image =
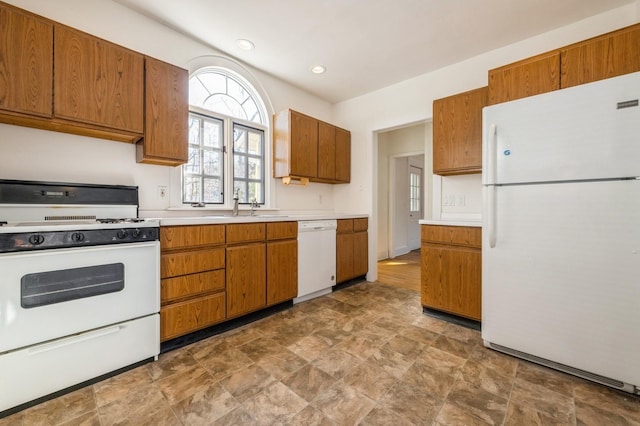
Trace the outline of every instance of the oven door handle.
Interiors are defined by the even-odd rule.
[[[120,325],[116,325],[84,333],[78,335],[60,339],[52,342],[39,345],[32,347],[27,350],[27,355],[36,355],[41,353],[59,349],[68,346],[82,342],[99,338],[109,335],[117,333],[122,330],[125,326]]]

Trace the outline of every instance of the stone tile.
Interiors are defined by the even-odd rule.
[[[97,411],[91,411],[93,412],[86,413],[66,422],[58,424],[61,426],[101,426],[100,420]],[[177,423],[172,424],[178,426],[179,423],[174,415],[173,417]]]
[[[386,371],[383,366],[365,361],[343,378],[345,384],[350,386],[370,398],[375,401],[379,399],[396,383],[398,379]]]
[[[357,336],[352,336],[334,347],[349,353],[354,356],[362,360],[367,359],[380,345],[375,343],[368,339],[363,337]]]
[[[255,362],[241,351],[236,349],[231,349],[212,356],[200,360],[200,364],[206,368],[212,376],[214,380],[218,381],[236,372],[251,365]]]
[[[510,401],[508,408],[504,426],[520,426],[524,425],[539,426],[572,426],[576,424],[574,413],[568,413],[563,417],[561,416],[555,417],[547,413],[538,411],[533,408]]]
[[[469,360],[465,364],[460,373],[460,378],[465,381],[479,387],[485,391],[504,398],[509,398],[510,393],[515,379],[513,376],[507,376],[500,371],[489,368],[484,365],[474,361]]]
[[[123,398],[127,396],[130,392],[134,392],[152,383],[152,379],[148,372],[148,368],[146,365],[123,373],[100,382],[93,385],[97,405],[102,406]]]
[[[176,415],[184,424],[193,425],[210,425],[219,418],[224,416],[241,405],[223,386],[217,383],[207,388],[200,390],[189,397],[171,406]]]
[[[95,413],[96,405],[93,390],[90,386],[81,389],[48,401],[25,410],[21,416],[10,416],[15,419],[21,418],[24,425],[48,424],[55,425],[63,423],[88,413]]]
[[[441,350],[435,347],[428,347],[423,353],[419,355],[416,361],[424,364],[435,370],[452,375],[458,372],[466,362],[463,358],[457,356],[449,352]]]
[[[450,353],[457,356],[461,358],[467,359],[473,351],[474,347],[466,343],[461,341],[444,335],[440,335],[432,344],[431,346]]]
[[[349,338],[351,334],[336,328],[323,328],[316,330],[312,335],[323,340],[328,346],[333,346]]]
[[[574,392],[576,404],[579,402],[593,406],[611,412],[625,413],[624,415],[628,417],[640,419],[640,397],[636,396],[601,385],[586,381],[578,378],[574,384]]]
[[[598,426],[607,424],[614,425],[640,426],[640,417],[636,413],[632,413],[626,410],[608,411],[599,406],[595,406],[579,401],[575,401],[575,413],[577,424],[588,426]]]
[[[154,385],[134,386],[124,397],[111,402],[98,408],[98,412],[102,426],[120,424],[128,420],[130,423],[134,423],[141,419],[148,417],[166,408],[168,404],[161,391]]]
[[[455,405],[463,411],[479,419],[481,419],[488,424],[497,425],[501,425],[506,415],[508,399],[488,392],[477,386],[463,380],[458,380],[450,391],[447,397],[447,402]]]
[[[406,419],[403,415],[400,415],[391,410],[383,408],[376,407],[367,414],[367,415],[359,424],[363,426],[387,426],[391,425],[398,426],[411,426],[415,424]]]
[[[266,371],[267,371],[278,380],[283,380],[287,377],[307,364],[307,361],[299,356],[289,351],[262,358],[256,363],[261,367]]]
[[[561,419],[574,414],[574,403],[573,399],[549,389],[539,385],[533,384],[525,380],[520,380],[516,378],[511,394],[510,401],[548,414],[557,419]]]
[[[144,426],[148,425],[161,426],[181,426],[182,424],[177,418],[173,412],[169,407],[167,407],[153,413],[148,413],[144,411],[135,412],[133,415],[118,423],[118,426]]]
[[[331,349],[313,361],[312,364],[333,377],[339,379],[343,377],[363,361],[349,353],[339,349]]]
[[[372,410],[376,403],[343,382],[339,381],[333,386],[317,397],[312,404],[326,415],[330,419],[340,425],[356,424]]]
[[[572,376],[541,366],[524,361],[520,361],[518,365],[516,376],[517,380],[521,381],[525,380],[529,382],[546,388],[571,398],[573,397],[573,384],[575,380]]]
[[[477,417],[472,413],[454,404],[447,402],[446,401],[440,410],[433,426],[448,426],[453,425],[476,426],[492,425],[496,423],[489,422]]]
[[[0,418],[0,426],[21,426],[23,423],[23,419],[25,411],[23,410],[6,417],[2,418]]]
[[[216,383],[212,376],[202,367],[196,365],[183,372],[174,374],[157,382],[158,387],[170,404],[174,404],[191,396],[196,393],[205,391]]]
[[[242,402],[258,393],[275,381],[277,380],[263,369],[256,365],[252,365],[236,372],[219,382],[240,402]]]
[[[243,408],[239,407],[230,412],[224,416],[216,420],[215,423],[216,426],[222,425],[223,426],[229,425],[230,426],[243,426],[260,425],[260,423],[249,413]],[[212,423],[203,423],[203,425],[209,425]],[[188,424],[191,426],[191,423]]]
[[[451,323],[447,323],[444,329],[441,333],[443,335],[452,338],[470,345],[482,345],[482,339],[480,331],[461,326]]]
[[[264,390],[250,398],[243,403],[243,407],[261,424],[268,425],[283,421],[301,411],[308,405],[306,401],[298,396],[290,389],[279,381],[275,381],[264,389]]]
[[[429,345],[436,340],[439,334],[414,325],[408,325],[398,330],[398,335],[406,337],[420,343],[424,344],[425,346]]]
[[[179,372],[183,372],[197,365],[197,361],[189,351],[187,348],[182,348],[171,352],[163,354],[161,354],[156,362],[152,362],[148,364],[148,370],[150,375],[153,380],[158,380]]]
[[[416,387],[403,383],[397,382],[378,403],[377,408],[389,410],[397,414],[412,424],[421,425],[429,425],[434,421],[442,404],[442,400],[431,393],[426,389],[422,387]]]
[[[295,393],[310,403],[318,395],[333,385],[336,381],[336,379],[320,369],[312,365],[307,365],[294,373],[283,381],[283,383],[291,388]]]
[[[425,349],[426,345],[417,341],[401,335],[397,335],[386,342],[385,346],[387,346],[392,350],[396,352],[400,353],[409,357],[415,357]]]
[[[300,339],[295,343],[287,347],[287,349],[308,361],[312,361],[327,351],[331,346],[323,339],[314,335],[310,335]]]
[[[378,365],[395,378],[401,378],[415,361],[416,357],[412,356],[404,355],[391,349],[389,345],[385,345],[380,348],[375,350],[369,358],[365,362],[369,363],[373,365]]]
[[[454,384],[456,379],[457,371],[440,370],[435,368],[429,363],[422,359],[418,359],[407,371],[401,379],[403,383],[410,385],[415,388],[420,388],[440,399],[444,399],[447,395]]]
[[[276,423],[279,425],[298,426],[335,426],[335,423],[327,418],[325,415],[314,407],[308,405],[307,407],[295,415],[283,422]]]
[[[224,335],[218,335],[216,336],[199,341],[188,346],[186,348],[196,360],[200,361],[218,355],[235,347],[229,341],[224,338]]]
[[[285,352],[286,348],[270,338],[261,337],[237,347],[241,351],[254,361],[257,361],[265,357],[276,355]]]
[[[476,362],[489,368],[500,372],[506,376],[515,377],[517,367],[518,367],[519,360],[513,357],[479,345],[474,347],[468,358],[470,360]]]
[[[413,320],[412,325],[422,328],[434,333],[438,334],[442,334],[446,327],[447,323],[441,320],[422,314],[421,316]]]

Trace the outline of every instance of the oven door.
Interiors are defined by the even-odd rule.
[[[0,353],[38,343],[159,312],[159,241],[150,242],[0,254],[0,336]]]

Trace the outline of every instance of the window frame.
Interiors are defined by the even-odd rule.
[[[272,114],[269,101],[262,87],[244,76],[233,67],[228,67],[224,65],[205,65],[192,70],[190,78],[204,70],[217,70],[243,85],[258,107],[259,117],[264,124],[230,116],[193,105],[189,105],[189,112],[199,115],[223,121],[224,134],[223,149],[224,167],[222,195],[223,203],[216,203],[194,204],[184,201],[184,176],[183,167],[177,167],[172,179],[177,185],[179,181],[179,190],[172,193],[172,205],[180,205],[179,209],[190,209],[196,207],[207,210],[228,210],[233,208],[233,190],[234,186],[233,165],[233,154],[232,149],[234,123],[243,127],[263,132],[263,199],[260,206],[267,209],[271,208],[271,195],[273,191],[272,166],[272,152],[271,148],[272,140],[271,128],[272,124],[270,118]],[[251,199],[240,203],[243,207],[251,204]]]

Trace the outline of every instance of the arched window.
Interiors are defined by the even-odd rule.
[[[190,105],[189,126],[189,162],[183,166],[183,202],[226,205],[236,194],[241,204],[253,203],[265,204],[266,155],[267,151],[265,136],[268,132],[268,118],[264,104],[251,84],[233,71],[219,67],[207,67],[197,70],[189,79],[189,101]],[[234,194],[228,198],[224,195],[228,193]]]

